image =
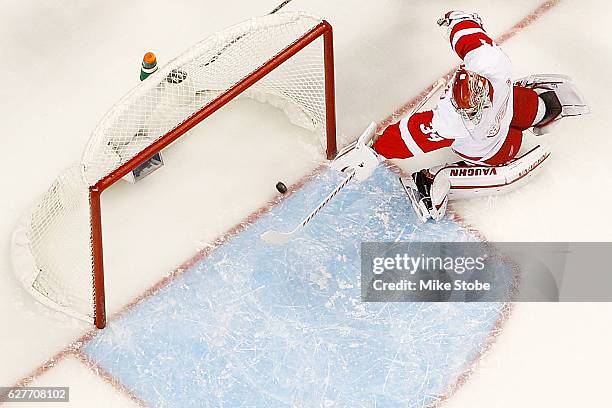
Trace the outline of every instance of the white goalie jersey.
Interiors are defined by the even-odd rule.
[[[508,133],[513,116],[513,98],[512,65],[510,59],[494,42],[486,33],[480,24],[474,21],[460,21],[449,28],[451,44],[454,50],[464,62],[465,69],[477,73],[490,81],[492,88],[492,105],[485,108],[481,118],[478,122],[470,121],[458,114],[452,102],[449,85],[433,112],[432,127],[439,136],[449,139],[453,139],[452,147],[456,152],[469,158],[485,160],[494,155],[503,144]]]

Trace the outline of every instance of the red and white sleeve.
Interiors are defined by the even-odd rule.
[[[462,60],[464,59],[467,54],[485,44],[492,46],[494,42],[488,35],[482,26],[475,21],[469,20],[464,20],[457,23],[450,28],[450,41],[453,49]]]

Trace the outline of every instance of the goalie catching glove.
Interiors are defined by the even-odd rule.
[[[331,164],[332,169],[348,174],[354,172],[356,180],[363,181],[369,178],[380,163],[380,157],[373,149],[368,146],[369,141],[374,137],[376,130],[376,123],[372,123],[356,141],[343,148]]]

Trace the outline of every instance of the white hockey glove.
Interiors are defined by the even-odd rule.
[[[483,26],[482,21],[480,17],[477,13],[467,13],[459,10],[447,12],[442,18],[437,20],[437,24],[442,27],[451,27],[459,22],[468,20],[477,22],[481,26]]]
[[[350,144],[340,151],[337,156],[331,164],[331,168],[338,171],[346,173],[355,172],[355,179],[359,181],[363,181],[369,178],[380,163],[380,157],[373,149],[368,146],[368,143],[374,136],[376,129],[376,124],[372,123],[360,137],[358,140]]]

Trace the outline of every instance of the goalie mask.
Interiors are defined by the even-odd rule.
[[[460,68],[456,73],[453,80],[452,89],[452,103],[458,113],[465,119],[475,124],[480,123],[485,108],[492,106],[493,94],[493,89],[489,80],[482,76],[470,71]]]

